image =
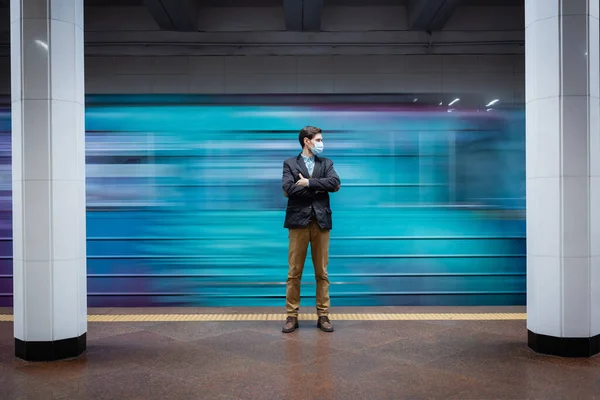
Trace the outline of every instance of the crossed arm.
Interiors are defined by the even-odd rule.
[[[341,184],[340,179],[331,163],[327,169],[324,178],[312,178],[308,179],[308,186],[306,187],[299,185],[293,174],[291,167],[286,163],[283,165],[282,188],[286,197],[301,197],[312,198],[316,192],[322,191],[335,192],[339,190]],[[304,179],[300,174],[299,178]]]

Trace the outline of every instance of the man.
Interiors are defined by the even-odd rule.
[[[318,320],[317,327],[326,332],[333,332],[333,326],[329,319],[329,309],[330,305],[328,273],[327,273],[330,232],[332,228],[332,214],[330,206],[329,192],[337,192],[340,187],[340,180],[330,159],[319,157],[323,151],[323,139],[321,129],[309,125],[300,131],[299,140],[302,150],[301,154],[285,161],[283,166],[282,185],[284,193],[288,200],[284,227],[289,229],[289,251],[288,258],[289,266],[286,291],[286,299],[287,319],[282,331],[287,334],[298,329],[298,317],[300,302],[300,284],[309,243],[314,266],[317,289],[316,294]]]

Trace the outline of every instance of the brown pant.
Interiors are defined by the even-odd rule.
[[[317,312],[318,316],[327,316],[329,313],[330,302],[328,273],[327,273],[330,231],[321,229],[318,225],[316,221],[312,221],[308,227],[297,229],[289,229],[289,251],[288,258],[289,266],[286,291],[286,307],[288,316],[298,317],[300,302],[300,285],[309,243],[311,246],[311,253],[315,271],[316,285],[316,298]]]

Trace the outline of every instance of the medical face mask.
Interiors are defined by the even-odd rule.
[[[318,156],[321,154],[322,154],[324,147],[322,142],[316,142],[315,141],[314,146],[311,150],[311,151],[314,155]]]

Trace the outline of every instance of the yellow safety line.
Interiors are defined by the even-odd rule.
[[[526,320],[526,313],[341,313],[329,315],[332,320],[343,321],[444,321],[448,320],[469,321],[477,320],[481,321],[502,320]],[[117,315],[88,315],[88,322],[218,322],[241,321],[278,321],[286,319],[286,314],[255,314],[249,313],[247,314],[139,314]],[[316,314],[299,314],[299,320],[314,320],[318,318]],[[9,314],[0,314],[0,322],[13,322],[13,316]]]

